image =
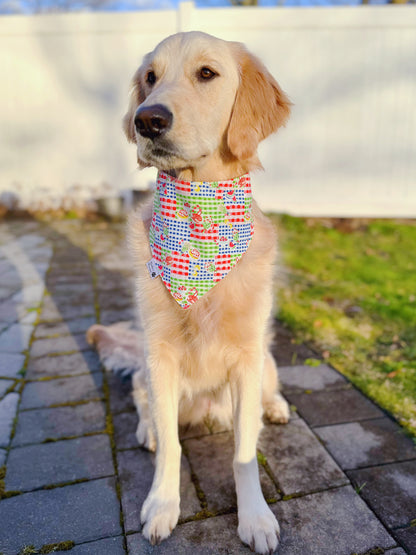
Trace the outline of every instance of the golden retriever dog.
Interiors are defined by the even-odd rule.
[[[135,346],[135,332],[120,327],[112,331],[96,325],[87,334],[111,367],[122,367],[124,353],[137,370],[133,377],[133,393],[139,415],[137,435],[140,444],[157,452],[153,484],[141,511],[144,535],[154,545],[168,537],[178,522],[181,448],[178,436],[178,424],[195,424],[207,418],[234,426],[235,450],[233,464],[238,506],[238,533],[242,541],[258,553],[273,553],[279,544],[279,524],[262,496],[257,465],[256,446],[263,415],[273,423],[286,423],[289,417],[288,405],[278,391],[277,370],[270,351],[270,319],[273,302],[273,280],[276,239],[274,228],[251,198],[245,209],[252,233],[245,241],[245,251],[215,284],[199,298],[191,290],[185,291],[185,301],[165,279],[172,256],[157,256],[149,243],[156,230],[163,239],[172,231],[163,228],[167,222],[155,220],[166,187],[215,187],[225,222],[234,234],[229,248],[242,241],[223,205],[224,195],[240,194],[243,187],[249,193],[249,172],[261,167],[256,151],[258,143],[286,123],[290,110],[289,100],[261,62],[240,43],[224,41],[198,31],[171,35],[148,54],[134,76],[128,111],[124,119],[124,129],[129,140],[136,144],[139,167],[156,166],[163,178],[153,201],[137,209],[129,218],[128,237],[137,275],[136,292],[142,328],[139,339],[144,343]],[[173,210],[192,226],[199,225],[202,234],[216,228],[211,216],[205,216],[185,200],[179,214],[180,202]],[[200,255],[188,247],[188,256]]]

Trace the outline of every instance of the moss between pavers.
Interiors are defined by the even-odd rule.
[[[75,542],[71,541],[64,541],[66,542],[62,542],[51,544],[47,544],[41,547],[40,551],[39,549],[39,554],[47,554],[52,553],[58,551],[67,551],[71,550],[75,546]]]
[[[14,379],[12,384],[7,388],[3,395],[4,398],[7,394],[8,394],[15,391],[15,388],[17,393],[20,393],[21,392],[17,390],[17,388],[21,380],[17,379]]]
[[[28,364],[29,358],[29,354],[31,346],[34,340],[34,333],[39,320],[40,308],[40,304],[39,307],[34,308],[29,310],[36,310],[37,316],[33,326],[32,332],[29,339],[28,348],[22,352],[25,358],[22,368],[19,370],[19,374],[23,377],[21,379],[17,379],[14,385],[16,388],[19,395],[19,399],[16,414],[13,420],[12,428],[9,440],[9,445],[6,449],[7,453],[10,449],[10,445],[15,435],[16,431],[21,400],[23,390],[25,386],[26,382],[24,377],[27,371]],[[21,492],[4,492],[4,483],[3,481],[3,487],[0,486],[0,499],[6,497],[10,497],[18,494]]]
[[[282,492],[278,482],[273,473],[267,461],[267,459],[263,453],[259,450],[257,450],[257,458],[258,464],[262,466],[264,470],[272,482],[276,489],[278,494],[281,495]],[[269,503],[273,503],[278,500],[273,497],[273,498],[267,499],[265,500]]]
[[[202,511],[207,511],[207,507],[208,505],[206,497],[204,491],[203,491],[198,478],[193,468],[189,455],[189,450],[185,444],[181,443],[182,451],[187,460],[190,470],[191,480],[195,488],[196,494],[201,506]]]
[[[355,552],[350,554],[353,555],[383,555],[384,553],[388,553],[388,551],[383,548],[379,547],[375,546],[377,547],[372,548],[364,553],[357,553]]]
[[[110,402],[110,390],[106,373],[102,365],[101,366],[101,370],[103,374],[103,382],[102,386],[103,390],[103,399],[106,409],[106,432],[109,438],[112,457],[116,480],[115,481],[115,490],[120,506],[120,525],[123,532],[123,542],[124,548],[127,552],[126,531],[125,532],[124,516],[122,506],[122,495],[118,467],[116,442],[114,436],[114,427]],[[95,316],[97,322],[100,323],[100,309],[98,299],[98,282],[97,275],[94,263],[94,259],[89,242],[86,251],[90,264],[91,269],[92,289],[93,287]]]
[[[55,552],[60,551],[67,551],[72,550],[75,546],[75,542],[71,540],[57,543],[47,544],[43,545],[40,549],[36,549],[33,545],[27,545],[20,551],[18,555],[44,555]]]
[[[45,407],[35,407],[32,409],[26,409],[29,410],[36,410],[40,408],[52,408],[71,407],[88,404],[88,403],[93,402],[100,402],[104,400],[103,397],[95,397],[97,398],[93,398],[76,401],[70,401],[62,403],[59,403],[48,405]]]
[[[67,351],[62,351],[45,354],[39,356],[31,357],[35,359],[46,358],[52,358],[62,356],[70,355],[83,352],[78,349],[75,349]]]
[[[0,500],[19,495],[22,493],[19,491],[6,491],[5,488],[5,482],[6,470],[7,470],[6,466],[2,466],[1,468],[0,466]]]
[[[20,551],[18,555],[32,555],[38,553],[34,546],[35,545],[30,545],[26,546]]]
[[[5,499],[6,499],[17,496],[23,494],[21,493],[23,492],[10,490],[11,491],[5,491],[5,486],[4,481],[0,481],[0,500]]]
[[[323,489],[321,488],[316,489],[311,491],[303,492],[296,492],[292,494],[284,495],[282,496],[281,501],[288,501],[292,499],[304,497],[319,493],[326,492],[334,490],[336,490],[344,488],[346,484],[341,484],[343,485],[339,485],[327,487]]]
[[[87,432],[81,435],[66,436],[62,437],[54,438],[47,438],[43,440],[40,444],[57,442],[59,441],[63,441],[75,439],[97,435],[101,435],[107,433],[106,429],[99,431]]]
[[[9,439],[9,446],[15,435],[17,426],[18,416],[18,412],[21,400],[21,396],[19,399],[16,416],[13,419],[12,424],[12,428]],[[9,447],[5,449],[9,451]]]
[[[44,382],[56,380],[60,379],[75,378],[81,377],[84,376],[92,376],[90,375],[97,372],[91,372],[87,371],[79,374],[74,375],[72,374],[56,374],[49,376],[45,376],[34,378],[29,378],[24,382],[29,383]],[[44,357],[38,357],[41,358],[48,358],[54,356],[52,355],[48,355]]]
[[[195,514],[188,517],[183,518],[179,518],[178,525],[186,524],[186,523],[198,521],[225,515],[228,514],[233,514],[237,513],[237,508],[233,506],[232,507],[226,508],[216,511],[209,511],[208,509],[204,509]]]
[[[45,490],[51,490],[82,483],[89,482],[91,478],[80,478],[82,479],[71,480],[66,482],[62,482],[55,484],[50,484],[42,486],[40,489]]]

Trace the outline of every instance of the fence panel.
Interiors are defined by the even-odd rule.
[[[0,68],[3,77],[0,92],[0,161],[1,165],[0,192],[13,191],[24,200],[50,197],[52,192],[57,204],[65,197],[99,195],[118,189],[146,186],[154,172],[136,173],[134,147],[126,144],[120,129],[120,121],[127,102],[128,83],[142,56],[165,36],[179,30],[199,29],[226,39],[241,41],[262,58],[294,103],[292,118],[287,127],[261,146],[260,153],[266,171],[254,175],[257,197],[264,208],[296,214],[346,216],[416,216],[416,9],[411,6],[392,6],[333,8],[222,8],[198,9],[186,1],[175,11],[0,18]]]

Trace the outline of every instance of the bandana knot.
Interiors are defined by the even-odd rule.
[[[147,265],[153,278],[160,275],[164,284],[181,307],[187,309],[227,275],[246,251],[253,234],[251,182],[249,173],[231,180],[208,182],[188,182],[179,180],[159,171],[154,200],[153,212],[149,235],[149,240],[153,258]]]

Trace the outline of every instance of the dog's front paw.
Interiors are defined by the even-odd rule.
[[[140,446],[142,446],[148,450],[154,452],[156,451],[156,439],[151,424],[145,418],[140,418],[137,428],[136,433],[136,437],[138,442]]]
[[[265,416],[270,422],[278,424],[284,424],[288,422],[290,417],[290,411],[289,406],[287,402],[280,393],[276,393],[273,398],[273,400],[265,404],[263,408]]]
[[[143,525],[142,533],[149,541],[152,545],[156,545],[168,537],[177,523],[179,517],[180,507],[179,509],[180,501],[179,496],[171,499],[167,496],[162,496],[150,493],[143,505],[141,513],[141,521]]]
[[[250,546],[251,550],[262,555],[274,553],[278,546],[280,538],[280,530],[279,525],[275,517],[269,507],[265,504],[261,511],[257,512],[252,512],[248,511],[243,513],[239,512],[239,517],[238,533],[242,542]]]

